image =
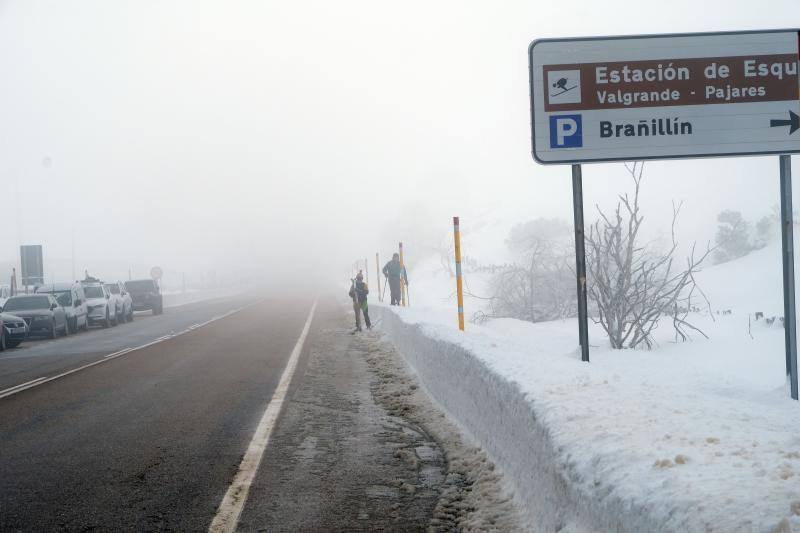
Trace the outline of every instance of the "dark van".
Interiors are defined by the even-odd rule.
[[[140,280],[133,280],[125,282],[125,287],[127,291],[131,296],[134,310],[152,310],[154,315],[161,314],[163,310],[163,301],[158,284],[155,280],[149,279],[142,279]]]

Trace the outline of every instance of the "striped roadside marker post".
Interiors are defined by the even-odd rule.
[[[378,301],[382,301],[381,293],[380,278],[381,272],[380,270],[379,255],[377,251],[375,255],[376,273],[377,285]]]
[[[406,296],[405,273],[404,258],[403,247],[403,243],[399,241],[399,257],[401,268],[401,276],[400,280],[401,288],[401,306],[406,307]]]
[[[462,280],[461,257],[460,230],[459,219],[457,216],[453,218],[454,230],[455,252],[456,277],[457,291],[458,318],[459,330],[464,331],[464,317],[463,294]]]

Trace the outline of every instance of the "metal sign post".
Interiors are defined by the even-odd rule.
[[[573,204],[574,210],[575,242],[576,264],[577,295],[579,330],[579,342],[581,349],[581,360],[589,363],[588,324],[587,291],[586,284],[585,240],[582,183],[582,173],[581,164],[572,165]]]
[[[790,384],[790,392],[793,399],[798,400],[797,336],[796,331],[795,286],[793,242],[793,218],[791,172],[791,158],[787,155],[780,155],[780,162],[781,224],[782,230],[782,248],[784,303],[784,320],[786,363],[786,371]]]

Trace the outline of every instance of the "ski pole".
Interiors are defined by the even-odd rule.
[[[383,292],[382,296],[381,301],[385,301],[385,297],[386,287],[388,284],[388,276],[387,278],[386,276],[385,281],[383,288]]]

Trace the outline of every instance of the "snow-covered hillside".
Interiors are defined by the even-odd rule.
[[[706,292],[715,308],[720,309],[730,309],[740,313],[749,313],[762,312],[768,316],[783,315],[782,266],[780,241],[774,241],[766,247],[736,260],[706,268],[697,278],[702,289]]]

